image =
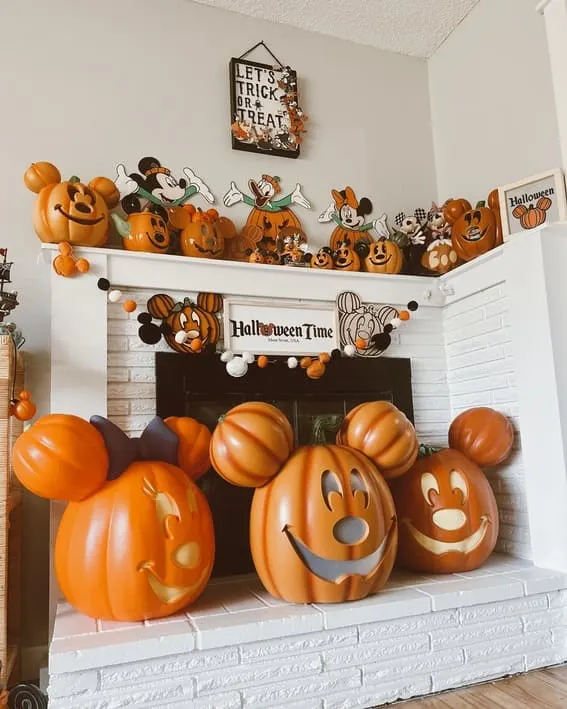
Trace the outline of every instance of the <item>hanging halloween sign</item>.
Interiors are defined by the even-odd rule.
[[[230,59],[231,130],[233,149],[294,158],[298,157],[307,118],[299,104],[296,72],[288,66],[284,66],[262,41],[237,58]],[[247,60],[243,58],[260,46],[264,47],[276,62],[274,66]]]
[[[241,201],[252,208],[246,223],[245,229],[251,227],[258,227],[263,235],[257,245],[261,248],[273,250],[277,249],[277,239],[281,230],[286,227],[301,228],[301,222],[289,205],[297,204],[307,209],[311,209],[311,204],[302,193],[299,182],[293,191],[284,196],[278,196],[282,192],[279,177],[263,174],[260,180],[249,179],[248,183],[252,196],[245,194],[232,181],[230,188],[223,198],[224,205],[229,207]]]
[[[408,473],[392,481],[390,485],[399,518],[400,534],[397,563],[404,568],[414,571],[430,573],[460,573],[470,571],[482,565],[492,552],[497,540],[499,524],[498,510],[493,491],[479,464],[490,466],[503,462],[511,451],[513,436],[511,424],[502,414],[486,407],[463,412],[451,425],[450,448],[428,454],[418,460]]]
[[[153,419],[139,439],[131,439],[107,419],[95,416],[88,421],[72,415],[52,414],[41,418],[16,440],[12,457],[14,470],[21,483],[32,492],[47,499],[69,500],[58,529],[54,555],[57,580],[68,602],[84,614],[97,619],[135,622],[171,615],[195,600],[206,586],[212,570],[215,550],[212,516],[206,498],[193,481],[209,468],[208,450],[210,434],[202,424],[190,418]]]
[[[357,294],[353,292],[346,291],[339,294],[336,301],[340,346],[348,356],[379,357],[391,344],[391,332],[405,321],[410,319],[410,311],[418,310],[418,304],[414,301],[409,302],[406,310],[398,311],[394,306],[363,303]]]
[[[261,402],[249,402],[231,409],[216,427],[211,438],[210,452],[212,465],[222,477],[232,484],[255,488],[250,517],[250,538],[252,555],[257,573],[270,594],[293,603],[333,603],[356,600],[378,591],[385,585],[393,566],[397,543],[397,519],[390,492],[384,478],[370,458],[351,447],[320,444],[295,448],[293,430],[288,420],[278,408]],[[382,431],[382,418],[369,422],[367,433],[387,440],[389,430]]]
[[[29,190],[37,194],[33,211],[33,224],[37,235],[41,241],[49,243],[67,242],[77,246],[103,246],[107,240],[109,228],[109,210],[118,204],[118,193],[110,179],[103,177],[96,177],[87,184],[82,183],[78,177],[72,176],[66,181],[62,181],[60,172],[53,164],[46,162],[39,162],[31,165],[24,174],[24,181]]]
[[[362,197],[359,201],[352,187],[348,186],[341,190],[331,190],[333,200],[325,211],[317,218],[320,223],[333,222],[337,225],[331,235],[330,242],[331,249],[335,250],[342,244],[346,244],[352,248],[359,242],[371,243],[373,239],[368,232],[373,229],[382,237],[386,238],[390,236],[386,221],[385,213],[378,219],[369,222],[365,220],[372,210],[372,202],[366,197]]]
[[[201,195],[208,203],[214,203],[215,199],[209,188],[201,178],[188,166],[183,169],[184,177],[178,179],[173,176],[170,169],[162,165],[156,157],[142,157],[138,163],[138,171],[128,174],[124,165],[120,164],[116,167],[117,174],[115,185],[120,195],[121,205],[127,214],[141,211],[140,207],[146,208],[152,205],[156,205],[166,209],[183,205],[197,193]]]
[[[137,320],[141,323],[138,333],[141,340],[147,344],[155,344],[160,341],[162,335],[170,347],[177,352],[193,354],[215,347],[221,333],[221,324],[216,315],[222,311],[223,301],[221,295],[206,293],[199,293],[196,302],[187,297],[181,302],[177,302],[170,296],[166,294],[156,294],[149,299],[146,306],[148,312],[140,313]],[[152,323],[152,318],[162,322],[159,326]]]

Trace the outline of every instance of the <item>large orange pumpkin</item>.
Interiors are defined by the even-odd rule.
[[[461,452],[478,465],[483,467],[496,465],[506,461],[512,449],[514,434],[513,427],[509,419],[498,411],[488,407],[478,407],[467,410],[455,418],[449,429],[449,446]]]
[[[23,177],[27,187],[38,194],[33,208],[33,222],[36,233],[43,242],[52,243],[68,242],[75,245],[90,246],[101,246],[106,242],[109,228],[109,206],[115,206],[115,191],[108,188],[107,182],[112,182],[106,178],[94,178],[88,185],[84,184],[77,177],[73,177],[62,183],[60,174],[54,165],[45,162],[32,164]],[[102,185],[103,193],[96,191],[96,184]]]
[[[337,434],[337,443],[359,450],[370,458],[377,466],[387,480],[402,475],[409,470],[416,460],[418,452],[418,443],[414,427],[404,414],[389,401],[376,401],[361,404],[350,411],[345,418]]]
[[[211,514],[204,496],[188,476],[197,474],[202,465],[202,451],[195,458],[190,454],[195,441],[190,440],[195,427],[179,418],[153,432],[154,448],[147,439],[132,449],[133,443],[108,422],[100,429],[74,416],[52,415],[40,420],[17,439],[13,454],[14,471],[23,484],[44,497],[70,499],[59,525],[55,548],[55,566],[58,582],[68,601],[80,611],[95,618],[111,620],[138,621],[170,615],[194,600],[204,588],[212,570],[214,555],[214,538]],[[178,466],[152,457],[154,453],[167,453],[169,459],[177,458]],[[167,428],[176,434],[172,440]],[[137,460],[142,451],[146,459]]]
[[[382,588],[390,575],[396,553],[397,541],[396,515],[391,495],[383,478],[367,457],[346,447],[317,445],[300,447],[272,480],[254,491],[250,522],[251,549],[255,567],[265,587],[273,596],[295,603],[335,603],[360,599]]]
[[[168,417],[163,422],[178,436],[179,444],[177,455],[179,467],[195,480],[202,476],[210,467],[209,448],[211,435],[207,427],[195,419],[188,417]]]
[[[251,487],[262,485],[272,476],[276,474],[293,449],[294,436],[290,423],[283,413],[275,407],[261,402],[249,402],[237,406],[226,413],[213,432],[210,447],[210,456],[212,465],[222,477],[236,485]]]
[[[236,232],[233,222],[225,217],[221,217],[216,220],[211,222],[201,221],[191,222],[185,227],[181,233],[180,239],[181,251],[186,256],[199,258],[218,259],[222,258],[225,248],[225,238],[230,239],[236,236]]]
[[[290,208],[284,208],[276,212],[261,209],[257,207],[253,207],[249,214],[245,227],[254,226],[259,227],[262,233],[262,237],[258,245],[261,249],[276,250],[279,233],[283,228],[290,227],[301,228],[301,222],[295,213]]]
[[[497,540],[499,523],[497,506],[490,484],[478,466],[458,451],[446,449],[432,455],[421,458],[408,473],[390,482],[399,522],[399,541],[397,565],[413,571],[429,573],[456,573],[469,571],[478,567],[486,560],[493,550]]]
[[[463,211],[459,212],[458,206],[451,203],[450,208],[445,207],[444,214],[451,227],[451,240],[458,257],[465,261],[469,261],[482,254],[486,253],[497,245],[498,227],[495,213],[482,202],[473,209],[466,200],[459,200],[458,202]]]

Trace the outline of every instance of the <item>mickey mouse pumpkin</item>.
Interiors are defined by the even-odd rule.
[[[384,478],[374,463],[360,451],[341,445],[317,445],[303,446],[293,451],[293,433],[290,423],[278,409],[266,403],[250,402],[238,406],[229,411],[212,434],[210,452],[212,465],[222,477],[233,484],[255,488],[250,516],[250,535],[252,555],[257,572],[266,588],[273,596],[297,603],[350,601],[359,599],[382,588],[390,575],[397,547],[397,521],[392,499]],[[383,424],[378,420],[373,422],[373,434],[380,436]]]
[[[81,612],[100,620],[139,621],[171,615],[196,599],[207,584],[214,562],[214,536],[212,518],[206,499],[193,481],[208,469],[209,430],[190,418],[154,419],[139,439],[130,439],[108,420],[95,416],[88,422],[76,416],[53,414],[41,418],[17,439],[13,452],[14,469],[21,483],[34,493],[46,498],[70,500],[59,525],[55,548],[55,566],[58,582],[68,601]]]
[[[454,448],[445,449],[419,459],[409,472],[391,482],[391,489],[399,519],[399,543],[397,564],[409,570],[428,573],[456,573],[470,571],[482,565],[492,552],[497,540],[499,524],[497,504],[489,482],[477,464],[494,465],[503,461],[510,454],[513,438],[511,423],[501,414],[487,407],[468,411],[455,420],[451,426],[450,439]]]
[[[48,161],[31,164],[24,176],[24,182],[29,189],[38,194],[33,211],[33,223],[36,232],[41,241],[49,243],[67,242],[79,246],[101,246],[106,242],[109,228],[109,209],[117,205],[119,195],[110,179],[96,176],[87,186],[74,176],[67,181],[62,182],[59,170]]]
[[[469,261],[482,254],[486,253],[499,245],[499,216],[492,207],[487,207],[483,201],[479,202],[474,209],[468,201],[463,199],[449,200],[444,206],[444,214],[451,227],[451,239],[453,247],[458,257],[465,261]]]

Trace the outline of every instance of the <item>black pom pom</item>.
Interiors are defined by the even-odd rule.
[[[387,349],[391,343],[391,335],[387,332],[383,332],[373,337],[372,340],[373,343],[378,349],[383,350]]]
[[[110,288],[110,283],[108,279],[104,278],[99,278],[97,282],[97,286],[100,290],[104,291],[108,291]]]
[[[210,343],[205,346],[203,353],[210,355],[214,355],[216,352],[216,345]]]
[[[152,345],[156,344],[160,341],[161,337],[161,330],[157,325],[153,324],[142,324],[138,331],[138,334],[141,340],[146,344]]]
[[[332,360],[336,360],[341,358],[341,350],[336,348],[331,351],[331,358]]]
[[[384,333],[388,333],[392,332],[393,328],[392,324],[388,323],[384,326]]]
[[[408,310],[412,311],[416,311],[418,308],[418,304],[417,302],[412,300],[407,305]]]
[[[145,312],[141,312],[137,317],[138,322],[142,324],[147,324],[151,323],[152,319],[152,317],[149,313]]]

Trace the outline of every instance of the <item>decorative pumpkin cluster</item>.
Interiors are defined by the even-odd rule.
[[[138,621],[170,615],[195,600],[207,584],[214,562],[214,533],[211,513],[205,496],[193,482],[209,468],[209,430],[191,418],[154,419],[139,439],[130,439],[108,420],[94,416],[90,422],[72,415],[51,414],[41,418],[16,440],[12,458],[15,473],[22,484],[33,493],[45,498],[69,501],[59,525],[55,547],[55,569],[60,588],[69,602],[81,612],[98,619],[129,621]]]

